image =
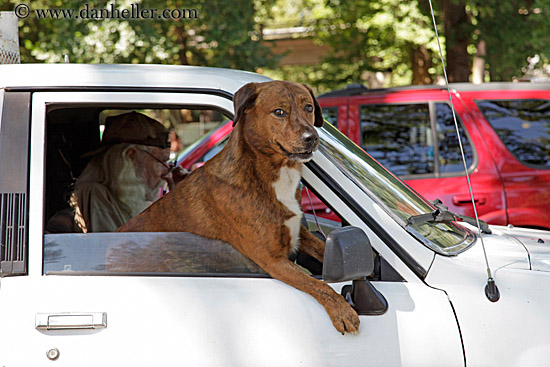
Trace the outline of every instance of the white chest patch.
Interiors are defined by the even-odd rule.
[[[291,239],[291,243],[295,252],[298,248],[299,244],[299,236],[302,212],[300,205],[295,196],[300,179],[300,172],[294,168],[282,167],[280,171],[279,179],[272,184],[277,198],[289,210],[295,214],[294,216],[286,220],[284,224],[289,228]]]

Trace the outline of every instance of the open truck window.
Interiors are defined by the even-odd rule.
[[[221,273],[244,274],[264,274],[258,267],[227,244],[217,241],[209,240],[187,233],[46,233],[44,235],[44,274],[59,274],[70,275],[94,273],[147,273],[210,274]],[[192,144],[210,131],[228,121],[228,117],[221,111],[202,107],[184,106],[161,108],[156,106],[133,108],[126,106],[98,106],[70,107],[53,105],[49,107],[46,117],[46,162],[45,224],[58,211],[69,208],[69,200],[74,183],[90,159],[84,154],[99,147],[105,127],[105,121],[108,117],[132,111],[140,112],[160,122],[179,138],[178,144],[172,144],[180,150]]]
[[[221,275],[262,277],[267,276],[259,267],[228,244],[221,241],[207,239],[190,233],[115,233],[49,233],[44,232],[44,253],[43,274],[48,275],[145,275],[149,274],[187,276]],[[157,120],[180,137],[183,149],[192,146],[194,142],[228,121],[229,117],[220,111],[201,107],[186,106],[165,108],[151,107],[130,108],[126,106],[101,106],[69,107],[51,105],[46,116],[46,167],[45,224],[57,211],[69,208],[69,199],[75,181],[90,160],[84,154],[99,147],[105,127],[105,121],[108,117],[132,111],[140,112]],[[342,226],[341,219],[333,215],[332,220],[321,217],[323,211],[318,212],[316,219],[312,214],[312,207],[307,202],[303,223],[313,232],[328,232]],[[301,256],[295,260],[315,275],[321,275],[321,264]],[[316,205],[323,205],[318,198],[312,194]],[[220,149],[211,152],[216,154]]]

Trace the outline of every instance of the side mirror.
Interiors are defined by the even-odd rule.
[[[374,269],[374,260],[373,253],[369,238],[359,227],[347,226],[330,232],[326,240],[323,264],[323,270],[322,274],[323,278],[326,282],[341,282],[353,280],[370,275]]]
[[[333,231],[327,236],[323,264],[323,279],[327,282],[341,282],[353,280],[352,285],[347,285],[342,288],[342,295],[360,315],[381,315],[387,311],[388,305],[384,297],[366,278],[374,269],[374,257],[370,241],[366,234],[359,227],[348,226]]]

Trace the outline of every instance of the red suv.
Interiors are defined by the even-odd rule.
[[[493,224],[521,226],[550,229],[550,210],[547,206],[550,196],[550,83],[489,83],[481,85],[451,84],[451,92],[478,212],[481,219]],[[451,211],[470,216],[474,214],[464,170],[447,89],[436,86],[410,87],[370,90],[361,86],[351,86],[345,89],[323,94],[318,97],[326,119],[419,193],[429,199],[439,198]],[[223,139],[219,134],[213,134],[194,148],[193,162],[183,162],[187,166],[206,154],[213,144]],[[228,134],[229,130],[226,126],[223,134]]]

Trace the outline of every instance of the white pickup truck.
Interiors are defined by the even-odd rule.
[[[130,110],[141,111],[180,128],[213,126],[233,117],[232,95],[245,83],[267,81],[266,77],[252,73],[209,68],[141,65],[2,65],[0,73],[0,366],[373,366],[550,366],[550,233],[536,230],[491,226],[480,234],[473,226],[454,220],[409,188],[328,123],[319,129],[320,147],[304,170],[302,183],[339,216],[339,222],[306,217],[310,230],[329,232],[340,227],[356,227],[355,242],[334,234],[332,246],[347,246],[339,261],[325,259],[324,266],[299,257],[297,261],[317,278],[336,270],[342,275],[332,286],[359,309],[361,326],[359,335],[341,335],[334,329],[323,307],[308,295],[269,277],[227,244],[184,233],[134,233],[46,234],[44,225],[53,214],[67,206],[67,192],[87,161],[81,156],[99,144],[105,116]],[[486,295],[487,273],[480,236],[484,238],[487,257],[499,294]],[[352,279],[346,276],[347,264],[362,259],[366,278]],[[127,265],[137,258],[150,264],[148,271],[130,271]],[[362,297],[357,289],[369,291]]]

